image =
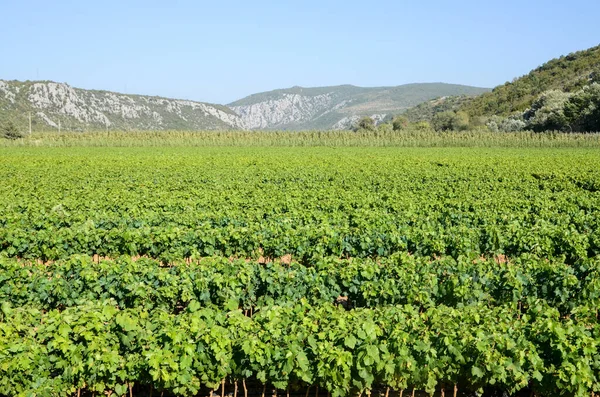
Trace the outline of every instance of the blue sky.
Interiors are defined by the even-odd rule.
[[[0,79],[36,80],[45,79],[68,83],[72,86],[226,103],[253,93],[297,85],[310,86],[349,84],[364,86],[396,85],[415,82],[447,82],[491,87],[521,75],[551,58],[600,44],[600,0],[543,1],[491,0],[356,1],[352,0],[255,1],[114,0],[94,1],[0,0],[0,55]]]

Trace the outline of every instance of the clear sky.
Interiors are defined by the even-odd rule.
[[[190,99],[218,103],[227,103],[253,93],[286,87],[349,84],[364,86],[396,85],[415,82],[445,82],[491,87],[521,75],[551,58],[600,44],[600,0],[414,0],[410,1],[392,0],[298,0],[294,1],[238,0],[207,1],[177,0],[100,0],[94,1],[0,0],[0,79],[36,80],[41,79],[65,82],[77,87]]]

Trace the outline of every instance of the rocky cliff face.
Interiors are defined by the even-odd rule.
[[[189,130],[212,129],[244,129],[245,125],[242,119],[230,109],[223,106],[184,100],[178,100],[156,97],[120,94],[111,92],[86,90],[74,88],[66,84],[51,82],[20,82],[0,80],[0,114],[7,113],[22,119],[32,113],[35,129],[58,128],[59,121],[64,130],[119,129],[130,130],[134,129],[151,130],[185,129]]]
[[[330,93],[310,97],[297,94],[292,94],[284,93],[280,98],[270,99],[260,102],[252,104],[240,106],[231,106],[231,109],[241,117],[247,127],[253,129],[260,129],[284,127],[291,124],[309,122],[332,107],[333,97]]]

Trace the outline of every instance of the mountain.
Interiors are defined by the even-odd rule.
[[[272,129],[295,130],[318,129],[343,129],[351,127],[361,116],[370,116],[378,121],[403,112],[420,103],[440,97],[459,95],[476,95],[489,91],[489,89],[459,85],[436,83],[425,83],[423,84],[410,84],[392,87],[377,87],[367,88],[348,85],[310,88],[294,87],[255,94],[229,104],[230,108],[240,116],[244,125],[251,129]]]
[[[227,106],[150,96],[123,94],[112,92],[74,88],[67,84],[48,81],[28,81],[24,82],[0,80],[0,119],[13,119],[22,131],[27,129],[29,115],[32,115],[32,126],[34,130],[58,129],[59,125],[64,130],[78,131],[106,129],[117,130],[199,130],[222,129],[279,129],[292,130],[315,129],[344,129],[352,127],[362,116],[371,116],[378,122],[400,113],[422,102],[452,95],[474,95],[489,91],[484,88],[439,83],[411,84],[393,87],[378,87],[366,88],[349,85],[312,88],[295,87],[251,95]]]
[[[242,129],[246,127],[240,117],[227,107],[223,106],[185,100],[178,100],[149,96],[121,94],[105,91],[86,90],[72,87],[67,84],[45,81],[25,82],[0,80],[0,119],[12,118],[23,130],[28,122],[28,115],[31,114],[33,129],[38,130],[61,127],[66,130],[89,130],[100,129],[139,130],[196,130],[219,129]]]
[[[491,92],[484,94],[462,104],[461,109],[472,116],[507,116],[515,112],[522,112],[531,107],[532,103],[543,93],[550,90],[560,90],[566,92],[574,92],[593,81],[600,82],[600,45],[586,50],[575,52],[549,61],[526,75],[494,88]]]

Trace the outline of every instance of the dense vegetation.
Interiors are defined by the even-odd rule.
[[[459,111],[464,104],[472,100],[475,97],[469,96],[451,96],[447,97],[443,97],[422,103],[402,113],[402,116],[406,117],[409,121],[414,123],[422,121],[431,121],[436,114],[446,112],[454,112]]]
[[[407,395],[415,390],[463,394],[467,392],[583,396],[600,391],[600,326],[597,307],[600,303],[600,160],[595,149],[572,149],[266,148],[7,148],[0,149],[0,190],[3,194],[0,210],[0,396],[116,394],[205,396],[213,390],[241,395],[249,386],[288,393],[342,396],[385,391]]]
[[[600,134],[565,134],[557,132],[537,133],[529,131],[505,132],[491,131],[486,127],[462,131],[434,131],[428,122],[408,123],[404,117],[398,116],[388,122],[369,129],[359,129],[355,131],[304,131],[300,132],[282,131],[141,131],[134,132],[52,133],[34,133],[18,139],[0,139],[0,147],[325,147],[520,147],[600,147]]]
[[[466,96],[444,97],[424,103],[406,111],[403,115],[413,122],[430,122],[437,131],[453,130],[457,131],[484,127],[491,131],[510,132],[529,130],[537,132],[550,131],[573,132],[600,132],[600,47],[595,47],[590,49],[573,53],[550,61],[522,77],[495,88],[491,92],[471,97]]]
[[[462,109],[472,116],[489,116],[493,115],[508,116],[516,112],[523,112],[529,108],[538,97],[546,91],[557,90],[568,92],[575,92],[581,90],[584,86],[594,82],[599,82],[600,74],[600,45],[584,51],[577,52],[551,60],[523,77],[494,88],[492,92],[483,94],[466,104]]]

